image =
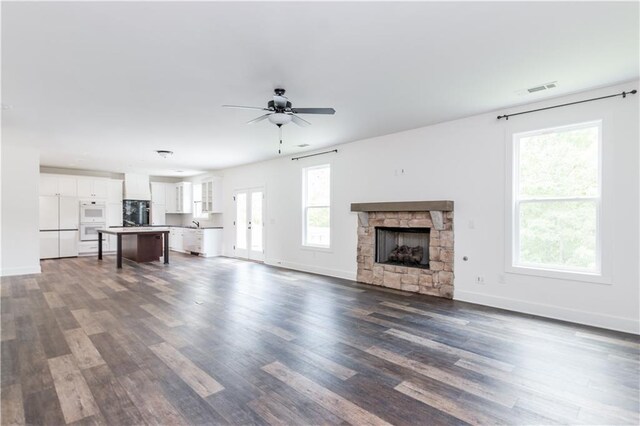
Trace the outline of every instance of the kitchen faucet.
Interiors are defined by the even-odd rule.
[[[198,229],[200,225],[201,224],[197,221],[193,220],[193,221],[191,222],[195,224]]]

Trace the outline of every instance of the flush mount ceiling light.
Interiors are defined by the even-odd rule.
[[[165,150],[156,150],[157,154],[163,158],[167,158],[169,156],[173,155],[173,151]]]

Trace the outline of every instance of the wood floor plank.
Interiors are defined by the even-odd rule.
[[[136,425],[143,424],[144,420],[139,411],[129,397],[125,390],[106,364],[81,371],[108,425]]]
[[[414,308],[409,306],[391,302],[381,302],[380,305],[421,315],[430,317],[446,322],[450,322],[459,325],[466,325],[470,322],[466,319],[462,319],[452,316],[443,315],[436,312]]]
[[[66,306],[65,302],[64,302],[56,292],[44,292],[43,295],[47,303],[51,309],[58,308]]]
[[[149,378],[142,369],[131,374],[119,377],[118,380],[125,390],[128,396],[133,402],[146,423],[161,425],[181,425],[189,423],[169,401],[162,392]]]
[[[194,363],[172,346],[165,342],[150,346],[150,349],[170,368],[195,391],[203,398],[224,390],[223,386],[213,378],[199,368]]]
[[[505,406],[510,408],[514,406],[517,400],[517,397],[501,390],[497,391],[482,383],[467,379],[437,368],[378,347],[370,347],[367,352],[380,358],[414,371],[422,375],[444,383],[485,399]]]
[[[86,382],[72,355],[64,355],[56,358],[49,359],[49,365],[62,411],[66,422],[71,423],[93,415],[97,415],[100,411]]]
[[[484,414],[476,410],[472,411],[468,410],[463,404],[457,401],[420,387],[408,381],[404,381],[397,385],[394,389],[402,393],[444,412],[472,425],[493,425],[502,423],[500,420]]]
[[[71,312],[74,317],[80,325],[87,335],[91,335],[105,332],[105,330],[97,320],[93,316],[91,312],[87,309],[78,309],[76,310],[72,310]]]
[[[4,341],[16,339],[15,325],[14,320],[13,314],[9,313],[2,313],[0,316],[0,341]]]
[[[462,349],[450,346],[430,339],[426,339],[400,330],[392,329],[386,331],[386,333],[426,347],[434,349],[441,352],[454,355],[459,357],[473,360],[506,371],[512,371],[515,367],[510,364],[472,352]]]
[[[2,388],[2,399],[1,403],[2,425],[21,425],[25,424],[25,417],[23,403],[21,384],[14,384]]]
[[[169,327],[174,327],[179,326],[184,324],[183,322],[174,318],[168,314],[156,305],[152,304],[146,304],[141,306],[142,310],[143,309],[158,319],[162,322]]]
[[[388,425],[391,424],[356,405],[337,394],[327,389],[278,362],[274,362],[261,368],[297,391],[338,416],[348,422],[355,424],[380,425]]]
[[[76,359],[79,368],[84,369],[106,364],[106,363],[83,329],[79,328],[79,329],[68,330],[63,333],[72,353]]]

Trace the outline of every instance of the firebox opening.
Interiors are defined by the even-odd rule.
[[[387,227],[376,227],[376,249],[375,251],[377,263],[421,268],[425,269],[429,269],[429,248],[430,228],[409,228]]]

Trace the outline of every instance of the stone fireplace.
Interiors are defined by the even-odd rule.
[[[357,281],[396,289],[449,298],[453,298],[453,285],[454,281],[453,266],[454,262],[453,201],[426,201],[422,202],[358,203],[351,204],[351,211],[358,212]]]

